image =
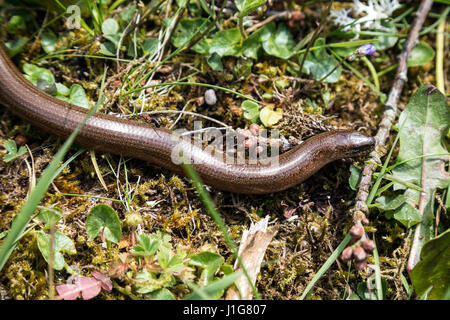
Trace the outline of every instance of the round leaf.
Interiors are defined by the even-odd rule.
[[[86,231],[89,237],[89,238],[93,239],[103,230],[106,239],[112,242],[116,243],[120,241],[122,234],[122,232],[119,218],[113,208],[105,204],[99,204],[92,209],[86,221]]]
[[[260,119],[263,124],[267,127],[270,127],[274,125],[279,122],[282,118],[283,114],[281,109],[272,110],[274,108],[267,106],[261,110],[260,115]]]

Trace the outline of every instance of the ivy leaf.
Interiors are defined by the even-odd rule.
[[[209,49],[209,54],[217,53],[220,57],[227,56],[236,56],[240,54],[242,50],[242,46],[240,44],[241,39],[241,35],[240,31],[236,28],[231,29],[223,30],[216,33],[211,41]]]
[[[260,37],[263,48],[266,53],[273,56],[283,59],[288,59],[293,53],[293,49],[295,45],[292,35],[289,28],[283,23],[279,24],[277,29],[274,22],[270,22],[264,26]]]
[[[70,254],[76,254],[75,246],[72,240],[68,237],[59,231],[54,232],[54,240],[53,257],[54,255],[53,268],[56,270],[62,270],[65,265],[65,261],[62,252]],[[48,235],[43,232],[37,232],[37,241],[38,247],[42,255],[48,264],[50,253],[50,235]]]
[[[414,268],[411,273],[411,279],[417,295],[422,296],[431,288],[427,296],[427,300],[441,300],[449,289],[450,285],[450,229],[447,229],[445,232],[429,241],[425,243],[421,252],[421,260]]]
[[[264,28],[262,28],[255,31],[248,37],[248,38],[244,40],[242,48],[243,55],[248,58],[258,59],[262,46],[261,39],[261,35]]]
[[[90,239],[95,239],[102,230],[106,239],[112,242],[116,243],[120,241],[122,234],[122,232],[119,218],[113,208],[105,204],[99,204],[94,207],[91,211],[86,221],[86,231]]]
[[[25,21],[23,17],[18,15],[15,15],[11,17],[8,22],[8,32],[11,34],[16,34],[18,31],[23,30],[21,31],[26,30],[26,26]]]
[[[260,6],[265,3],[265,0],[235,0],[235,4],[239,11],[240,11],[239,16],[243,17],[248,15],[255,10]]]
[[[84,89],[81,85],[77,84],[75,84],[71,86],[69,93],[69,102],[71,103],[87,109],[90,107],[88,98],[87,97]]]
[[[314,80],[320,80],[330,72],[336,67],[338,63],[337,59],[333,56],[328,54],[325,48],[321,48],[308,53],[303,66],[303,71],[308,74],[312,73]],[[340,66],[322,81],[326,82],[333,83],[338,81],[342,71],[342,67]],[[314,46],[325,46],[325,38],[319,38],[315,41]],[[300,55],[299,60],[301,62],[303,58],[303,55]]]

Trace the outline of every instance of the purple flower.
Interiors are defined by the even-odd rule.
[[[353,53],[348,56],[348,61],[354,61],[356,58],[374,54],[376,50],[376,47],[372,44],[364,44],[353,52]]]
[[[362,46],[358,49],[357,50],[359,54],[358,55],[364,56],[369,55],[373,55],[375,53],[376,49],[376,47],[372,44],[369,43]]]

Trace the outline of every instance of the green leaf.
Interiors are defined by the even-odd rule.
[[[8,152],[8,154],[4,155],[4,156],[3,160],[6,162],[10,162],[16,158],[21,156],[27,152],[27,148],[24,146],[20,147],[18,151],[17,148],[16,141],[12,140],[8,140],[4,143],[4,147]]]
[[[361,174],[362,170],[352,164],[350,167],[350,174],[351,172],[349,179],[349,185],[352,190],[356,191],[359,184],[361,178]]]
[[[31,64],[24,64],[23,66],[23,70],[25,73],[24,77],[36,86],[37,86],[38,82],[38,80],[42,80],[49,84],[50,85],[55,83],[55,79],[51,71],[48,70]]]
[[[224,261],[223,257],[216,253],[205,251],[207,252],[202,252],[192,257],[190,261],[189,260],[189,265],[196,266],[204,269],[202,273],[203,286],[208,285],[214,278],[215,273],[217,272]]]
[[[283,116],[282,109],[280,108],[274,110],[273,107],[267,106],[260,111],[259,117],[262,123],[267,127],[271,127],[277,123],[281,120]]]
[[[371,283],[371,289],[369,290],[367,283],[367,281],[371,281],[369,279],[368,280],[364,282],[360,282],[357,286],[357,292],[359,296],[360,297],[364,300],[377,300],[376,289],[374,279]],[[381,282],[382,286],[383,296],[385,296],[387,289],[387,280],[383,278],[381,278]]]
[[[386,35],[381,35],[377,37],[377,41],[374,44],[377,49],[377,50],[381,51],[392,47],[396,44],[398,40],[398,36]],[[383,33],[391,34],[395,34],[397,33],[397,29],[393,23],[389,22],[384,22],[384,21],[381,22],[381,26],[385,27],[381,30],[374,30]]]
[[[241,272],[237,272],[223,277],[223,278],[216,280],[212,282],[208,285],[202,288],[199,288],[194,285],[190,285],[194,292],[183,299],[186,300],[201,300],[208,299],[206,300],[219,299],[223,294],[224,290],[230,286],[242,275],[242,270]]]
[[[58,208],[52,208],[52,210],[46,210],[48,209],[41,210],[37,217],[38,217],[38,219],[46,224],[46,228],[50,228],[52,226],[56,225],[61,218],[61,216],[57,213],[55,211],[62,213],[62,210]]]
[[[394,210],[398,208],[405,203],[406,203],[406,199],[407,200],[405,195],[401,194],[402,195],[390,196],[381,196],[379,197],[374,201],[380,205],[376,207],[378,208],[385,211]]]
[[[393,176],[401,180],[420,186],[429,192],[437,188],[446,189],[450,181],[450,177],[444,169],[442,165],[444,161],[448,161],[447,152],[442,145],[441,141],[445,136],[447,128],[450,126],[450,111],[444,96],[434,86],[426,85],[420,88],[413,96],[400,116],[398,127],[400,128],[399,135],[400,146],[397,161],[396,163],[404,162],[393,169]],[[404,185],[395,182],[393,190],[406,189]],[[421,175],[424,170],[424,176]]]
[[[207,62],[208,64],[211,68],[212,69],[216,71],[223,71],[223,65],[221,59],[221,58],[217,53],[213,53],[209,58],[208,56]]]
[[[404,203],[400,208],[399,210],[396,210],[393,217],[398,221],[402,223],[406,228],[409,228],[417,224],[422,221],[422,218],[418,209],[410,204],[408,203]]]
[[[42,35],[41,39],[41,43],[42,47],[47,54],[54,52],[56,48],[56,45],[58,41],[57,37],[52,33],[48,32],[44,32]]]
[[[69,93],[69,102],[84,108],[88,109],[90,108],[89,101],[87,97],[83,87],[79,84],[75,84],[71,86]]]
[[[240,11],[239,16],[243,17],[248,15],[255,10],[260,6],[265,3],[265,0],[234,0],[235,4],[239,11]]]
[[[428,300],[442,300],[450,287],[450,229],[447,229],[445,232],[429,241],[426,242],[423,247],[421,253],[421,261],[413,268],[411,275],[411,280],[417,295],[422,296],[431,288],[431,289],[428,293]]]
[[[202,18],[196,18],[194,19],[182,19],[178,24],[171,38],[171,42],[175,47],[179,48],[187,45],[197,32],[201,33],[205,31],[208,27],[210,23],[208,19]],[[201,39],[196,45],[191,48],[194,51],[202,54],[206,54],[209,50],[209,46],[205,39]]]
[[[70,93],[70,89],[64,85],[60,83],[56,83],[57,94],[64,96],[69,96]]]
[[[408,66],[418,66],[423,65],[431,61],[434,57],[435,53],[433,48],[426,43],[424,42],[419,42],[411,51],[408,60]]]
[[[338,63],[337,59],[333,56],[328,54],[325,48],[321,48],[308,53],[303,66],[303,71],[308,74],[312,73],[314,80],[319,80],[328,74],[336,67]],[[342,67],[340,66],[322,81],[326,82],[333,83],[338,81],[342,71]],[[314,46],[325,46],[325,38],[319,38],[315,41]],[[303,55],[300,55],[299,58],[300,64],[303,59]]]
[[[25,21],[23,17],[18,15],[13,15],[8,22],[8,32],[12,34],[16,34],[18,31],[23,30],[21,31],[26,30],[26,26]]]
[[[56,270],[62,270],[65,265],[65,261],[62,253],[76,254],[75,246],[72,240],[59,231],[54,232],[53,257],[54,255],[53,268]],[[40,251],[44,258],[48,263],[50,255],[50,235],[48,235],[43,232],[37,232],[37,241],[38,247]]]
[[[240,31],[236,28],[219,31],[215,34],[209,45],[209,54],[217,53],[220,57],[227,56],[237,56],[242,52],[242,47],[240,44],[241,39],[241,35]]]
[[[175,284],[175,278],[168,273],[164,273],[158,274],[154,272],[150,272],[145,269],[138,273],[135,278],[133,282],[134,282],[136,288],[136,292],[143,294],[147,294],[159,289],[172,286]]]
[[[244,40],[242,47],[242,51],[244,56],[249,58],[258,59],[262,47],[261,40],[261,36],[263,29],[264,28],[261,28],[251,34],[248,38]]]
[[[117,22],[114,19],[110,18],[103,22],[101,27],[103,35],[113,35],[117,34],[119,30],[119,26]]]
[[[242,104],[241,106],[244,111],[244,117],[249,120],[250,120],[254,123],[258,122],[259,118],[259,108],[258,104],[254,102],[249,100],[245,100]]]
[[[146,38],[142,44],[143,51],[146,53],[152,53],[152,54],[157,50],[159,41],[157,38],[153,38],[149,37],[151,38]]]
[[[131,252],[134,254],[141,256],[149,256],[155,254],[159,247],[159,242],[156,240],[152,240],[149,236],[145,234],[142,234],[138,236],[138,244],[132,247]]]
[[[116,243],[120,241],[122,234],[122,232],[119,218],[113,208],[105,204],[99,204],[94,207],[91,211],[86,221],[86,231],[90,239],[96,238],[99,233],[103,230],[105,238],[110,241]]]
[[[115,50],[116,46],[111,42],[107,42],[105,43],[101,43],[100,46],[100,51],[103,55],[110,56],[114,56],[116,55],[116,51]]]
[[[147,294],[145,295],[151,300],[176,300],[175,296],[167,289],[166,288],[162,288]]]
[[[274,22],[269,22],[271,23],[266,24],[261,31],[261,35],[260,37],[264,51],[268,54],[282,59],[288,59],[293,53],[293,49],[295,45],[292,35],[289,28],[283,23],[279,24],[277,29]]]
[[[128,8],[124,10],[121,10],[120,14],[119,12],[119,16],[120,20],[126,23],[129,23],[132,19],[133,18],[136,11],[137,6],[134,4]]]
[[[16,55],[23,51],[25,47],[29,40],[28,38],[24,37],[20,37],[4,43],[5,46],[9,57],[12,58]]]
[[[433,85],[424,85],[412,97],[399,118],[399,136],[400,146],[396,163],[398,165],[392,170],[393,177],[401,181],[419,186],[425,190],[424,197],[420,197],[420,192],[407,187],[403,184],[395,182],[393,186],[394,190],[406,189],[405,194],[408,203],[414,207],[422,200],[423,215],[418,231],[420,235],[417,246],[420,253],[420,245],[431,238],[433,230],[433,207],[434,195],[437,189],[446,189],[450,182],[450,176],[443,165],[448,161],[447,153],[441,142],[444,138],[450,123],[450,112],[444,96]],[[413,213],[411,220],[419,220],[410,209],[409,214]]]

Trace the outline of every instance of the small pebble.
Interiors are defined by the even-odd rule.
[[[207,90],[206,90],[204,95],[205,97],[205,102],[209,105],[215,105],[217,102],[217,98],[214,90],[213,89],[209,89]]]

